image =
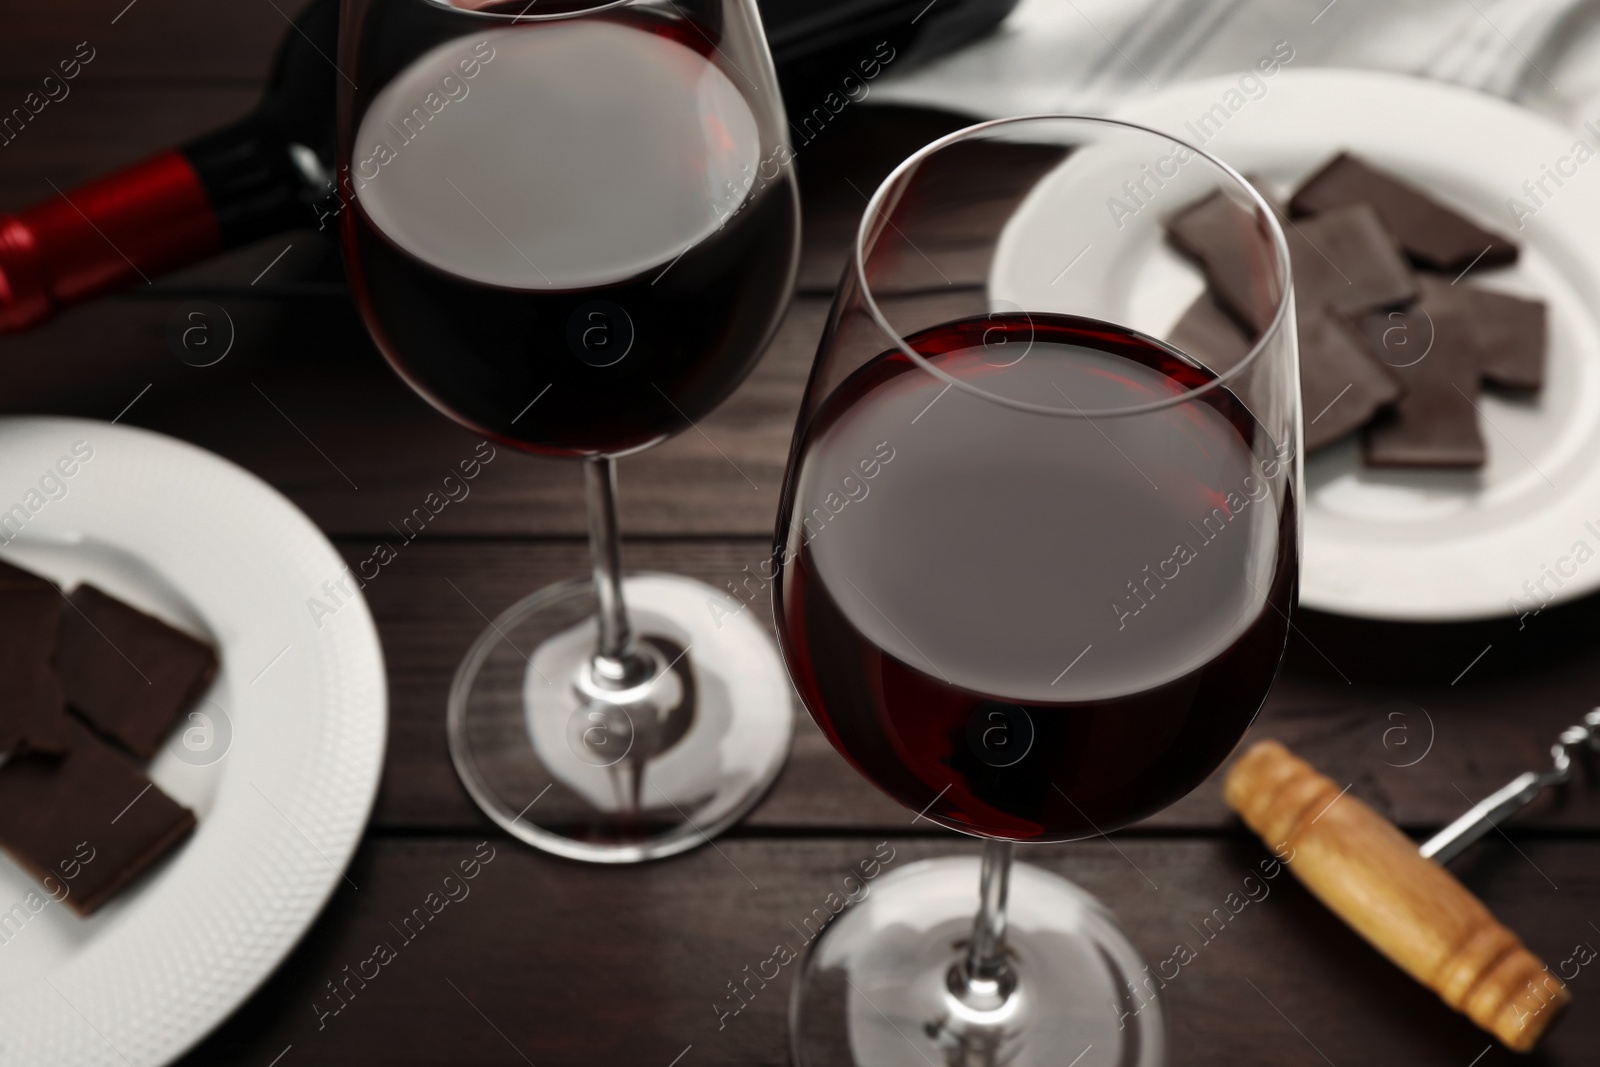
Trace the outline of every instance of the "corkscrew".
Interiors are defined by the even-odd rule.
[[[1383,817],[1272,739],[1257,742],[1232,766],[1224,781],[1224,798],[1309,890],[1384,955],[1514,1051],[1528,1052],[1572,999],[1569,988],[1442,865],[1529,803],[1546,788],[1571,781],[1573,757],[1600,753],[1600,711],[1599,707],[1562,732],[1551,750],[1552,768],[1519,775],[1419,847]]]
[[[1414,841],[1383,817],[1276,741],[1256,742],[1231,768],[1224,781],[1224,799],[1306,888],[1386,957],[1513,1051],[1529,1052],[1572,999],[1568,987],[1442,865],[1420,854]],[[1472,826],[1493,824],[1474,811]]]
[[[1479,802],[1420,846],[1420,855],[1443,864],[1451,861],[1491,830],[1530,804],[1548,787],[1566,785],[1571,779],[1574,753],[1592,758],[1600,752],[1600,707],[1585,715],[1582,724],[1566,728],[1551,748],[1552,766],[1549,770],[1525,772]]]

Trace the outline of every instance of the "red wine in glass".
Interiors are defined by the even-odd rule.
[[[480,433],[523,450],[556,455],[621,455],[657,443],[710,413],[749,373],[781,314],[791,282],[799,222],[791,169],[763,160],[760,126],[739,86],[707,57],[710,39],[685,22],[625,11],[608,17],[493,36],[481,48],[453,41],[415,62],[381,92],[366,112],[352,150],[353,196],[342,230],[354,294],[389,362],[431,403]],[[615,98],[591,92],[562,92],[566,70],[629,101],[621,122]],[[576,162],[570,146],[581,138],[585,148]]]
[[[1285,645],[1297,569],[1300,417],[1288,248],[1270,204],[1222,162],[1157,131],[1106,118],[1042,115],[983,122],[934,141],[901,162],[868,201],[802,403],[775,534],[777,626],[791,676],[813,718],[847,760],[911,813],[984,840],[981,857],[923,858],[889,873],[813,942],[791,985],[791,1059],[808,1067],[921,1067],[933,1063],[1160,1067],[1168,1053],[1161,999],[1138,984],[1151,972],[1106,906],[1056,873],[1016,859],[1020,843],[1063,841],[1114,830],[1175,800],[1220,765],[1264,702]],[[1216,375],[1169,343],[1170,322],[1204,280],[1171,252],[1161,231],[1172,213],[1219,195],[1237,205],[1238,277],[1274,305],[1274,317],[1244,360]],[[1160,191],[1135,214],[1108,210],[1141,175],[1161,170]]]
[[[506,833],[554,854],[599,863],[639,862],[694,848],[739,820],[777,776],[792,734],[792,691],[771,636],[747,616],[723,624],[705,609],[719,590],[677,574],[624,574],[616,497],[616,458],[653,445],[706,417],[751,371],[781,319],[798,266],[798,203],[781,99],[754,0],[675,0],[670,5],[607,0],[341,0],[339,221],[351,287],[370,332],[390,364],[426,400],[472,432],[524,451],[584,460],[593,579],[561,582],[504,604],[467,651],[445,701],[446,730],[455,767],[472,798]]]
[[[861,773],[909,808],[958,830],[1012,840],[1065,841],[1124,826],[1182,797],[1223,761],[1263,703],[1284,648],[1297,569],[1293,495],[1268,491],[1290,475],[1283,454],[1235,395],[1220,384],[1181,405],[1130,420],[1031,416],[953,388],[893,349],[856,369],[823,400],[796,443],[796,469],[780,517],[784,566],[777,607],[783,646],[796,686],[831,741]],[[1000,315],[949,322],[906,339],[941,370],[995,393],[1100,411],[1141,404],[1201,388],[1214,377],[1169,347],[1121,326],[1057,315]]]

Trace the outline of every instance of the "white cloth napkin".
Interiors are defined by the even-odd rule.
[[[1246,71],[1283,41],[1294,53],[1288,67],[1337,66],[1395,71],[1440,79],[1518,101],[1572,125],[1600,116],[1600,0],[1267,0],[1025,0],[991,37],[911,72],[891,72],[872,89],[872,102],[928,105],[985,118],[1036,112],[1106,113],[1135,97],[1195,78]]]

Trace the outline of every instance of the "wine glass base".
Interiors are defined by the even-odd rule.
[[[597,638],[592,585],[588,579],[567,581],[536,592],[506,610],[479,636],[459,668],[450,691],[447,720],[451,755],[458,774],[479,807],[507,832],[542,850],[574,859],[606,863],[635,862],[672,855],[705,843],[751,810],[776,778],[787,754],[793,730],[793,691],[772,638],[750,612],[735,612],[724,594],[704,583],[674,575],[639,573],[624,579],[624,595],[639,650],[657,665],[654,679],[616,694],[599,693],[588,673]]]
[[[1057,1067],[1157,1067],[1165,1060],[1162,1010],[1137,951],[1102,904],[1065,879],[1027,864],[1015,864],[1011,876],[1006,943],[1014,990],[997,1011],[972,1010],[950,992],[950,972],[961,964],[978,905],[979,861],[976,857],[952,857],[914,863],[869,883],[869,895],[840,914],[811,946],[793,987],[790,1006],[791,1057],[796,1067],[1028,1067],[1047,1064]]]

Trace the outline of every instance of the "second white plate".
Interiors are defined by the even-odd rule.
[[[1308,458],[1301,602],[1311,608],[1353,616],[1404,621],[1455,621],[1519,614],[1600,589],[1600,252],[1591,239],[1600,231],[1600,158],[1574,163],[1576,141],[1600,152],[1600,136],[1561,128],[1534,113],[1474,92],[1403,76],[1338,70],[1282,71],[1266,83],[1266,92],[1238,107],[1203,147],[1244,173],[1260,176],[1272,192],[1285,193],[1343,149],[1406,178],[1523,246],[1517,266],[1473,273],[1464,282],[1543,299],[1549,306],[1548,374],[1544,390],[1527,400],[1486,393],[1479,402],[1489,461],[1481,471],[1382,470],[1363,467],[1358,440],[1351,438]],[[1239,87],[1237,77],[1190,83],[1140,101],[1115,116],[1195,141],[1189,125]],[[1004,241],[991,273],[991,296],[1048,310],[1048,288],[1027,281],[1059,270],[1057,242]],[[1563,161],[1562,169],[1575,170],[1519,229],[1506,203],[1513,196],[1533,206],[1522,185]],[[1136,327],[1160,331],[1173,323],[1201,285],[1192,269],[1192,289],[1133,311]],[[1048,231],[1049,177],[1023,203],[1008,232]]]

